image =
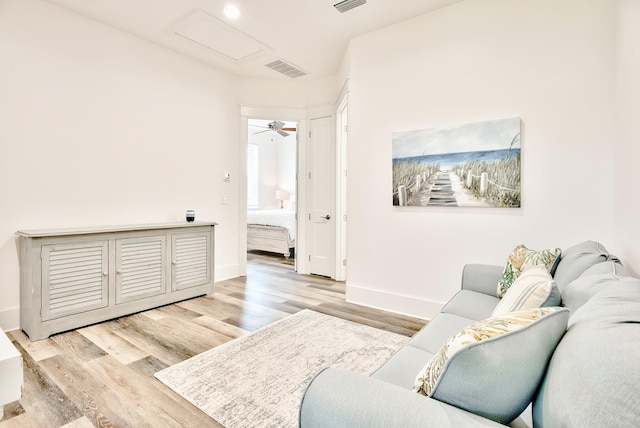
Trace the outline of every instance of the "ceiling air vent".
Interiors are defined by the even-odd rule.
[[[295,78],[306,75],[306,73],[298,68],[290,64],[284,62],[280,60],[277,60],[264,65],[286,76],[291,78]]]
[[[366,0],[345,0],[338,3],[334,4],[334,6],[339,12],[343,13],[350,10],[354,8],[362,5],[366,3]]]

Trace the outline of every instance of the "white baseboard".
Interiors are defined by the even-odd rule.
[[[18,330],[20,327],[20,310],[19,306],[14,308],[0,310],[0,329],[6,332],[9,331]]]
[[[414,317],[428,320],[437,314],[443,307],[444,303],[431,300],[377,290],[359,286],[347,282],[346,289],[346,301],[352,303]]]

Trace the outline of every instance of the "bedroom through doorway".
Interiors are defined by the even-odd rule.
[[[248,260],[277,264],[283,267],[288,267],[295,270],[297,191],[296,179],[297,169],[297,122],[280,120],[248,119],[247,170],[247,254]]]

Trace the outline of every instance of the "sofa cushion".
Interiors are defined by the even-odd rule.
[[[466,290],[461,290],[442,308],[441,312],[454,314],[475,321],[487,318],[491,315],[495,307],[501,301],[497,297],[474,291]]]
[[[415,379],[415,375],[424,365],[424,361],[429,360],[434,354],[415,347],[408,345],[401,348],[382,366],[378,370],[371,375],[373,377],[398,386],[408,390],[412,389]]]
[[[492,316],[500,315],[521,310],[550,306],[559,306],[561,301],[559,292],[551,275],[544,265],[537,265],[527,269],[517,278],[497,305],[493,311]]]
[[[506,428],[497,423],[430,398],[424,397],[402,388],[355,372],[337,368],[328,368],[317,375],[311,382],[305,391],[300,404],[298,427],[305,428],[394,428],[417,427],[448,428]],[[256,426],[256,419],[251,420],[248,414],[246,420]]]
[[[565,286],[562,295],[562,304],[567,307],[574,313],[594,295],[602,289],[612,284],[618,283],[620,280],[629,276],[624,267],[619,263],[612,261],[606,261],[594,265],[587,269],[577,278]]]
[[[588,268],[598,263],[605,261],[620,261],[617,257],[610,254],[602,244],[594,241],[586,241],[575,245],[563,251],[561,255],[556,271],[553,275],[556,283],[562,295],[565,286],[580,276]]]
[[[413,337],[408,343],[410,345],[428,352],[432,354],[439,352],[449,339],[455,334],[466,327],[473,324],[478,320],[462,317],[458,315],[441,312],[432,318],[427,325],[418,332]],[[422,365],[423,365],[428,360],[423,360]],[[415,378],[416,371],[412,374]]]
[[[417,375],[414,390],[422,394],[502,423],[507,423],[514,419],[527,407],[539,385],[550,357],[565,331],[569,315],[567,308],[554,307],[532,309],[503,315],[478,322],[464,329],[450,339],[447,343],[427,364]]]
[[[533,418],[535,427],[637,427],[640,420],[640,385],[640,280],[627,277],[599,291],[573,314],[566,333],[553,355],[539,393],[534,401]]]
[[[555,263],[561,253],[561,248],[540,250],[540,251],[530,249],[523,245],[518,245],[509,256],[501,278],[497,287],[497,297],[503,297],[508,289],[523,271],[530,267],[541,264],[546,266],[551,273],[555,268]]]

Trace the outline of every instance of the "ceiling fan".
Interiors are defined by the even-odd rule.
[[[284,127],[285,123],[275,120],[267,124],[266,130],[253,133],[256,134],[271,131],[277,132],[280,135],[284,137],[291,135],[287,131],[293,132],[297,131],[295,127]]]

